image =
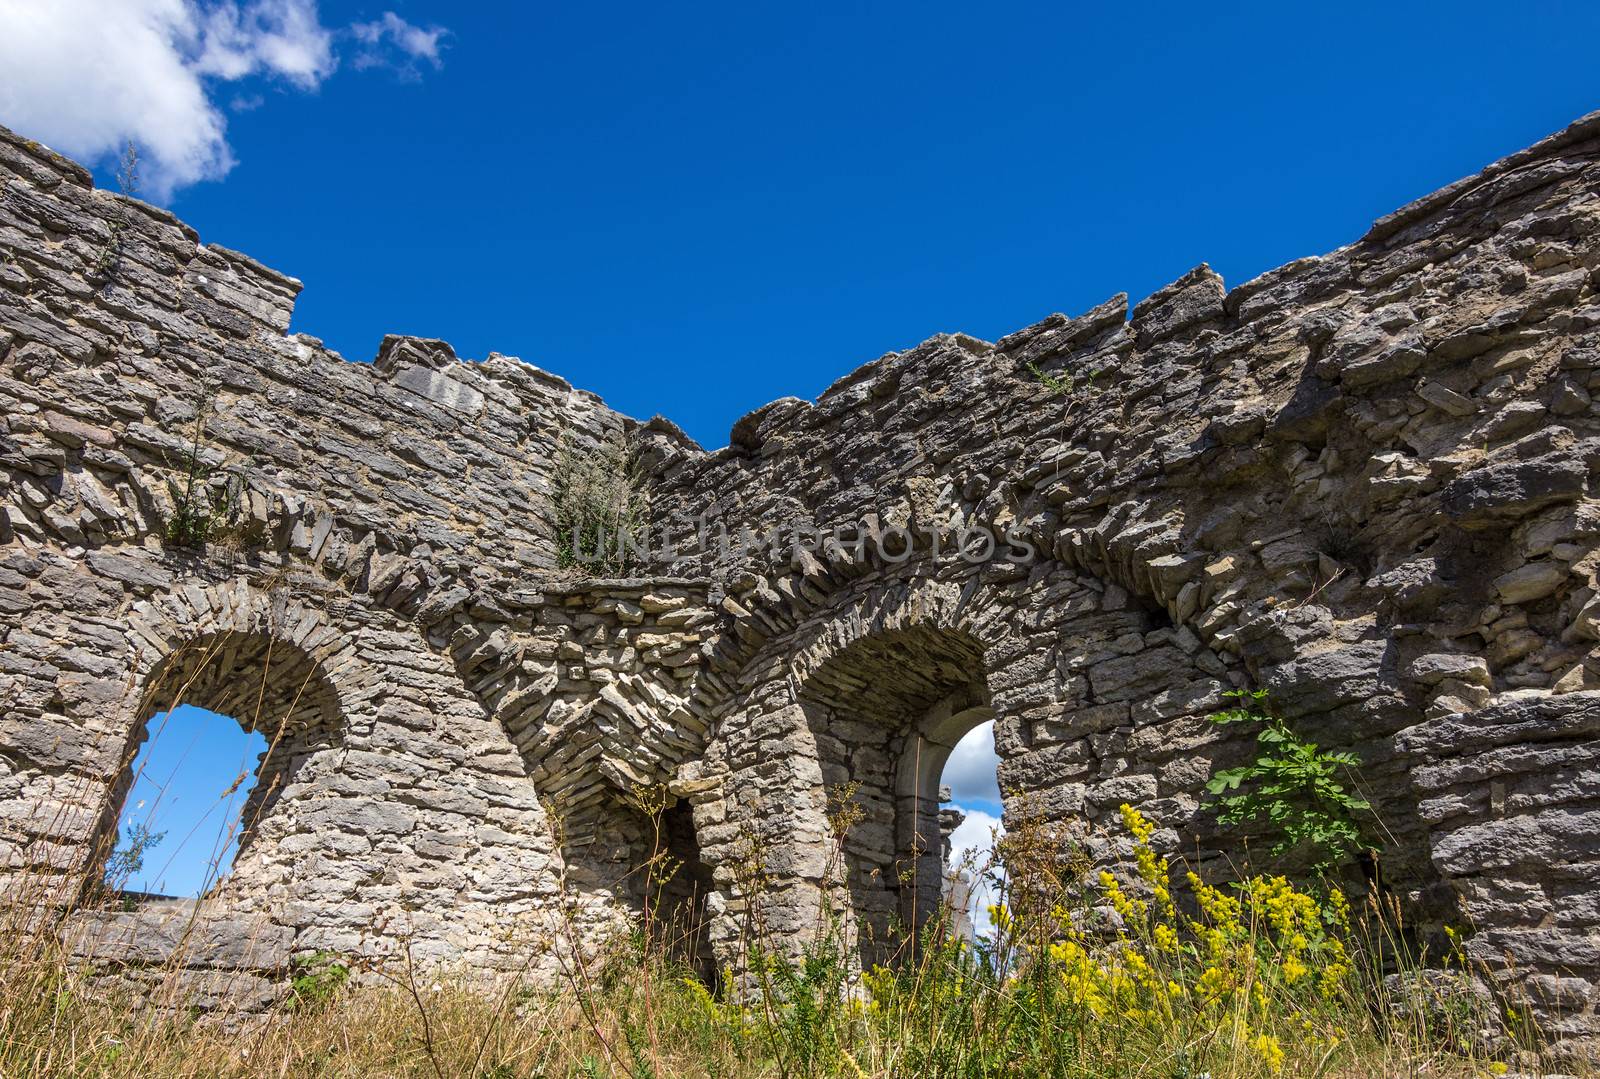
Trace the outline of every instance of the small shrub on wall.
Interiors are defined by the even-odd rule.
[[[1217,798],[1218,819],[1225,824],[1261,823],[1277,835],[1271,850],[1276,855],[1301,854],[1316,873],[1328,873],[1373,849],[1362,822],[1372,818],[1372,805],[1352,789],[1361,761],[1352,753],[1325,750],[1301,736],[1281,718],[1269,713],[1266,691],[1234,691],[1225,695],[1237,699],[1237,706],[1209,716],[1211,722],[1224,726],[1247,724],[1257,726],[1258,755],[1245,766],[1214,772],[1207,785],[1208,792]]]
[[[633,535],[647,507],[633,447],[625,434],[619,433],[593,445],[581,446],[569,435],[563,437],[557,448],[553,485],[553,514],[556,533],[557,564],[560,568],[579,570],[595,576],[622,576],[634,562],[626,539]]]

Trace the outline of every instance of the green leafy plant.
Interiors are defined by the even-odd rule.
[[[109,281],[122,255],[127,230],[130,226],[126,207],[119,204],[108,223],[109,231],[108,239],[98,252],[92,268],[93,274]],[[135,198],[140,190],[139,157],[136,145],[130,140],[126,144],[117,166],[116,177],[120,193],[127,198]]]
[[[751,948],[747,961],[760,986],[767,1020],[763,1033],[784,1074],[814,1075],[823,1062],[839,1059],[847,1050],[843,1034],[846,1027],[849,973],[845,952],[839,940],[833,936],[805,944],[797,961],[770,949]]]
[[[1054,376],[1041,370],[1035,362],[1028,362],[1026,366],[1030,372],[1051,394],[1060,395],[1071,392],[1075,385],[1074,376],[1069,372],[1062,377]]]
[[[1026,368],[1046,390],[1050,396],[1063,399],[1064,419],[1073,414],[1081,406],[1094,402],[1103,388],[1095,383],[1106,373],[1103,367],[1080,372],[1065,370],[1058,374],[1052,374],[1041,369],[1036,362],[1026,362]]]
[[[1268,712],[1266,690],[1225,693],[1239,704],[1207,718],[1218,725],[1256,724],[1259,755],[1248,765],[1214,772],[1206,787],[1217,800],[1219,820],[1226,824],[1263,821],[1281,833],[1271,852],[1281,855],[1297,849],[1314,851],[1313,868],[1325,871],[1370,847],[1358,818],[1371,812],[1371,804],[1348,787],[1345,777],[1362,765],[1353,753],[1327,751],[1299,736],[1283,719]]]
[[[231,483],[219,494],[213,494],[211,482],[214,470],[201,459],[201,450],[214,395],[209,392],[202,395],[197,408],[192,437],[181,468],[182,472],[180,479],[169,479],[168,484],[174,507],[172,514],[166,521],[164,534],[167,542],[177,547],[202,548],[211,539],[219,523],[227,519],[234,503],[234,489]]]
[[[293,973],[286,1005],[290,1009],[305,1011],[321,1009],[330,1003],[349,980],[350,970],[333,952],[319,951],[309,955],[297,957],[291,963]]]

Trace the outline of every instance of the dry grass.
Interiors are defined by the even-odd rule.
[[[0,1079],[40,1076],[100,1077],[359,1076],[490,1079],[545,1077],[934,1077],[1043,1076],[1082,1079],[1353,1079],[1358,1076],[1476,1077],[1539,1069],[1533,1038],[1506,1034],[1507,1008],[1465,992],[1471,976],[1457,964],[1397,1012],[1384,976],[1419,968],[1392,913],[1376,901],[1349,913],[1333,891],[1298,889],[1277,878],[1254,878],[1237,893],[1192,880],[1149,848],[1150,822],[1127,808],[1138,872],[1128,880],[1087,879],[1077,851],[1044,829],[1020,827],[1002,844],[997,936],[976,947],[933,931],[887,966],[860,971],[842,919],[825,910],[810,941],[773,940],[762,931],[763,873],[755,858],[734,872],[750,909],[744,953],[723,980],[745,991],[714,997],[677,958],[680,937],[649,909],[631,937],[615,940],[600,963],[580,968],[563,959],[579,952],[574,924],[529,945],[527,971],[558,969],[557,980],[509,977],[497,983],[414,968],[403,946],[398,961],[364,965],[332,955],[299,969],[293,991],[265,1014],[245,1014],[227,1005],[197,1013],[194,978],[181,945],[168,961],[116,978],[71,931],[94,903],[117,905],[117,892],[98,887],[98,865],[61,873],[44,860],[26,877],[12,880],[0,916]],[[837,886],[845,873],[844,840],[852,820],[847,797],[836,815],[829,873]],[[638,869],[650,894],[678,868],[662,854]],[[186,684],[161,697],[165,708],[187,699]],[[641,797],[644,810],[658,814],[664,802]]]
[[[1374,965],[1393,966],[1395,936],[1375,909],[1350,925],[1332,892],[1318,899],[1275,878],[1257,878],[1238,893],[1197,885],[1187,914],[1168,887],[1183,880],[1179,868],[1151,855],[1140,834],[1148,823],[1129,809],[1141,871],[1132,880],[1083,884],[1063,853],[1025,830],[1004,847],[1011,866],[993,944],[977,948],[933,935],[890,967],[855,971],[838,921],[826,916],[798,954],[757,938],[739,975],[751,992],[718,1000],[674,958],[675,943],[650,916],[633,938],[616,941],[603,962],[539,989],[514,979],[498,986],[419,972],[406,962],[368,969],[362,988],[315,976],[269,1015],[190,1014],[181,959],[141,988],[95,978],[64,955],[42,906],[11,908],[11,927],[0,947],[0,1073],[6,1076],[362,1076],[500,1079],[515,1077],[818,1076],[1038,1076],[1245,1079],[1378,1076],[1477,1077],[1535,1068],[1538,1060],[1492,1029],[1498,1015],[1465,993],[1465,974],[1447,975],[1408,1013],[1388,1009]],[[664,859],[645,868],[654,875],[672,870]]]

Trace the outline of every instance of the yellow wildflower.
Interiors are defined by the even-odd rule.
[[[1326,999],[1336,995],[1345,979],[1352,973],[1353,969],[1343,945],[1338,939],[1331,939],[1325,942],[1324,949],[1326,960],[1318,979],[1318,990]]]
[[[1214,926],[1226,930],[1239,928],[1241,908],[1238,901],[1226,895],[1219,889],[1207,884],[1191,871],[1186,878],[1204,915]]]
[[[1251,1046],[1275,1075],[1282,1072],[1285,1059],[1285,1053],[1278,1039],[1270,1034],[1263,1033],[1256,1036],[1251,1042]]]
[[[1200,997],[1203,1005],[1211,1005],[1220,1001],[1231,992],[1233,984],[1231,976],[1215,965],[1204,970],[1195,985],[1195,991]]]
[[[1107,974],[1080,945],[1072,941],[1062,941],[1050,946],[1051,956],[1062,964],[1061,977],[1062,985],[1069,1000],[1088,1009],[1096,1017],[1102,1017],[1107,1012],[1109,988]]]
[[[1146,818],[1140,811],[1125,802],[1118,808],[1125,825],[1137,844],[1142,846],[1148,844],[1155,831],[1155,825]]]
[[[1351,910],[1349,901],[1341,890],[1336,887],[1330,890],[1324,910],[1324,917],[1333,927],[1344,933],[1348,933],[1350,929],[1350,920]]]
[[[1124,892],[1120,884],[1109,871],[1102,871],[1099,878],[1105,897],[1125,923],[1135,923],[1143,921],[1146,915],[1147,907],[1144,901],[1130,897]]]
[[[1012,918],[1006,906],[1002,903],[989,905],[987,909],[990,919],[997,931],[1006,932],[1011,928]]]

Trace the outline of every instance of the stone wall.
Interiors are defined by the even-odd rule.
[[[881,594],[947,586],[949,599],[908,620],[969,634],[990,620],[1000,628],[968,670],[994,692],[1008,819],[1042,798],[1050,813],[1093,829],[1127,798],[1167,824],[1166,842],[1201,856],[1222,846],[1196,796],[1212,766],[1235,763],[1241,751],[1200,720],[1227,685],[1263,685],[1277,708],[1321,744],[1352,748],[1367,763],[1361,779],[1391,834],[1379,868],[1386,883],[1427,918],[1493,926],[1498,948],[1550,956],[1547,939],[1508,922],[1443,851],[1435,791],[1411,754],[1417,724],[1533,695],[1557,715],[1597,682],[1596,527],[1591,476],[1599,445],[1592,401],[1600,358],[1600,119],[1593,118],[1379,222],[1358,244],[1274,271],[1230,291],[1203,265],[1131,311],[1120,296],[1076,319],[1057,316],[991,344],[954,334],[877,360],[839,381],[814,403],[784,400],[739,421],[725,451],[669,456],[656,501],[670,511],[749,523],[862,521],[946,530],[966,522],[1020,529],[1045,556],[1022,575],[990,567],[974,575],[959,559],[857,562],[847,551],[712,554],[678,561],[726,578],[750,629],[720,643],[700,681],[722,714],[706,767],[769,769],[770,806],[819,793],[827,781],[810,763],[764,764],[775,718],[794,707],[775,683],[803,676],[804,638],[833,621],[875,634],[909,619],[863,612],[851,581],[870,581]],[[1532,858],[1539,890],[1571,911],[1567,939],[1597,940],[1579,872]],[[1593,977],[1562,982],[1561,1013],[1592,1014]],[[1554,785],[1544,805],[1582,804],[1582,785]],[[1583,769],[1582,750],[1564,743],[1544,754]],[[1558,826],[1569,810],[1521,821],[1525,830]],[[898,680],[903,662],[878,667],[877,678]]]
[[[1533,993],[1549,1030],[1577,1043],[1596,1035],[1598,884],[1582,841],[1593,809],[1591,699],[1600,686],[1600,511],[1591,476],[1600,455],[1600,114],[1381,220],[1357,243],[1229,289],[1203,265],[1131,309],[1122,295],[1076,318],[1056,315],[993,343],[947,334],[860,367],[813,402],[784,398],[738,421],[726,448],[707,454],[662,419],[639,425],[555,378],[504,356],[463,364],[441,342],[389,337],[372,365],[350,364],[287,327],[297,283],[197,237],[163,212],[93,189],[84,170],[21,138],[0,137],[0,644],[0,852],[10,873],[70,875],[92,865],[162,679],[178,671],[204,703],[239,710],[224,692],[273,654],[288,658],[254,723],[284,748],[263,766],[262,812],[217,907],[273,925],[276,953],[416,949],[428,960],[506,966],[570,899],[585,950],[643,900],[655,786],[673,801],[672,843],[692,852],[708,953],[729,961],[757,915],[775,932],[802,933],[827,905],[845,911],[867,959],[881,952],[888,924],[938,902],[937,765],[963,731],[993,715],[1008,821],[1053,820],[1110,864],[1122,854],[1104,826],[1127,800],[1162,822],[1161,842],[1203,863],[1245,849],[1202,805],[1204,778],[1250,748],[1204,721],[1230,687],[1265,686],[1275,707],[1319,743],[1354,749],[1389,836],[1377,871],[1420,919],[1471,921],[1477,954]],[[736,542],[654,552],[625,580],[592,580],[558,568],[551,499],[563,458],[625,435],[638,450],[652,531],[682,540],[697,521]],[[185,551],[164,539],[182,483],[195,473],[229,503],[230,543]],[[828,866],[830,790],[854,783],[861,820],[845,842],[842,880]],[[863,545],[790,541],[803,524],[852,525]],[[976,561],[952,548],[980,525],[998,544]],[[768,885],[758,907],[744,885],[756,852]]]
[[[1600,861],[1594,840],[1600,829],[1600,694],[1585,690],[1553,698],[1515,690],[1488,707],[1429,720],[1401,734],[1400,747],[1417,758],[1413,781],[1425,796],[1419,810],[1429,826],[1435,864],[1465,900],[1466,911],[1478,930],[1465,944],[1466,955],[1492,972],[1496,982],[1531,1001],[1551,1036],[1594,1044],[1597,1023],[1595,984],[1600,983]]]
[[[289,932],[258,935],[275,945],[252,965],[277,970],[293,951],[389,955],[403,943],[419,958],[490,968],[522,966],[524,923],[548,918],[560,889],[556,837],[509,728],[495,719],[496,688],[472,676],[498,648],[491,629],[545,606],[526,583],[555,566],[549,491],[558,446],[587,446],[620,432],[624,420],[567,383],[507,357],[461,364],[443,343],[388,337],[373,364],[348,363],[308,336],[285,334],[298,284],[235,253],[199,244],[194,233],[162,211],[94,189],[81,168],[7,132],[0,140],[0,397],[5,403],[0,445],[0,865],[33,888],[53,874],[69,882],[104,855],[146,719],[180,700],[221,711],[265,732],[273,746],[249,810],[257,811],[219,907],[263,912]],[[164,534],[191,474],[230,506],[227,535],[198,551],[169,544]]]

